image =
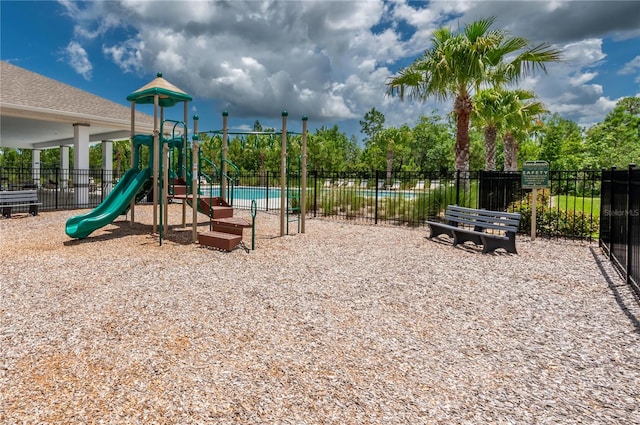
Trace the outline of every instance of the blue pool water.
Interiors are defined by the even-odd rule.
[[[260,199],[264,199],[268,198],[271,199],[280,198],[281,192],[279,188],[269,188],[269,189],[262,187],[236,187],[233,193],[234,199],[245,200]]]
[[[233,198],[235,200],[247,200],[245,201],[264,199],[275,200],[280,198],[281,191],[279,187],[275,188],[256,187],[237,187],[234,189]],[[413,198],[416,194],[410,191],[377,190],[377,194],[378,198],[395,197]],[[353,193],[357,196],[362,196],[370,198],[374,198],[376,195],[376,189],[364,189],[366,190],[355,189]],[[218,186],[213,186],[213,196],[218,195],[220,190]],[[321,188],[319,190],[318,196],[322,196],[323,191],[332,191]],[[208,188],[200,189],[204,195],[208,194]],[[312,193],[313,188],[308,188],[308,194]]]
[[[262,187],[236,187],[233,192],[233,196],[234,200],[242,200],[265,199],[267,198],[272,199],[280,199],[280,188],[269,188],[269,189]],[[213,194],[214,196],[218,195],[220,190],[218,186],[213,186]],[[201,192],[206,195],[210,192],[208,188],[201,189]]]

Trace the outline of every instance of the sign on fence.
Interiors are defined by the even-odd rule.
[[[546,188],[549,184],[549,164],[545,161],[528,161],[523,164],[522,177],[522,189]]]

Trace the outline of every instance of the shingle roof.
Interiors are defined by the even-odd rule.
[[[54,111],[76,114],[80,116],[93,116],[130,122],[131,112],[129,108],[79,89],[41,75],[16,66],[4,61],[0,61],[0,104],[20,106],[27,108],[42,108]],[[142,112],[136,111],[136,123],[153,124],[153,117]]]

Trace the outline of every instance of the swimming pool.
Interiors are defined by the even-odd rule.
[[[249,200],[248,201],[256,199],[280,199],[280,188],[251,187],[245,187],[241,186],[239,187],[235,187],[233,191],[233,199],[236,200]],[[202,194],[208,195],[210,190],[212,190],[214,196],[219,195],[220,188],[219,186],[207,187],[209,186],[200,189]]]
[[[234,188],[233,197],[234,200],[244,200],[248,201],[262,199],[280,199],[281,189],[278,187],[269,187],[271,188],[261,187],[239,186]],[[369,198],[376,197],[376,189],[337,189],[333,188],[329,189],[319,187],[318,194],[320,197],[324,193],[334,193],[349,192],[356,196],[361,196]],[[394,197],[413,198],[417,194],[413,191],[406,191],[384,190],[377,190],[377,196],[380,198]],[[213,186],[213,196],[219,195],[220,186]],[[210,189],[208,187],[200,189],[203,194],[208,194]],[[307,192],[311,197],[313,192],[313,187],[308,187]],[[297,189],[291,189],[294,191]]]
[[[256,200],[256,205],[259,210],[265,210],[280,209],[280,198],[281,190],[278,186],[269,188],[263,187],[239,186],[234,188],[233,197],[233,206],[240,208],[250,208],[252,200]],[[316,196],[319,203],[328,196],[331,197],[363,197],[372,200],[376,198],[376,189],[346,188],[318,188]],[[403,198],[406,200],[413,200],[417,197],[415,191],[389,190],[378,189],[377,192],[377,197],[380,201],[390,198]],[[201,186],[201,193],[207,195],[211,189],[214,197],[219,195],[220,187],[216,185],[212,187],[208,186],[204,187]],[[314,197],[314,187],[308,187],[307,190],[308,197]],[[231,202],[230,196],[227,200]]]

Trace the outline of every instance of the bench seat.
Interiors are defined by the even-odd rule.
[[[445,212],[445,222],[426,221],[431,231],[429,237],[431,239],[440,235],[446,235],[453,239],[453,246],[467,242],[483,246],[483,253],[492,252],[499,248],[503,248],[508,252],[516,254],[515,237],[519,226],[520,214],[486,210],[466,208],[453,205],[449,205]]]
[[[17,190],[13,191],[0,191],[0,207],[2,211],[2,216],[6,218],[11,218],[13,208],[22,207],[29,207],[29,214],[34,216],[38,215],[38,206],[42,205],[42,203],[38,201],[37,190]]]

